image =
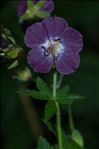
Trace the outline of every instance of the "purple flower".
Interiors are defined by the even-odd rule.
[[[83,45],[82,36],[78,31],[68,26],[67,22],[62,18],[60,17],[50,17],[46,19],[39,23],[36,23],[31,26],[28,28],[27,29],[25,36],[25,43],[27,46],[28,47],[32,49],[28,52],[28,56],[27,57],[29,65],[32,67],[33,71],[37,72],[46,73],[50,71],[53,66],[56,67],[57,71],[60,73],[65,74],[69,74],[74,72],[79,66],[80,62],[80,58],[79,53],[82,49]]]
[[[45,0],[45,1],[44,5],[39,9],[42,11],[50,13],[52,12],[54,8],[54,4],[53,0]],[[27,9],[27,0],[20,0],[20,2],[18,8],[18,15],[19,17],[23,15]],[[41,0],[32,0],[34,5],[35,5]]]

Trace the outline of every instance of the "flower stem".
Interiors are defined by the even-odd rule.
[[[62,149],[62,140],[61,127],[61,115],[60,111],[59,104],[55,101],[57,111],[56,115],[57,125],[57,131],[58,139],[58,143],[59,149]],[[53,97],[55,98],[56,97],[57,83],[57,73],[54,73],[53,78]]]
[[[57,73],[54,73],[53,78],[53,97],[55,98],[56,97],[56,93],[57,83]]]
[[[57,84],[57,88],[60,88],[61,85],[63,80],[64,75],[61,74],[59,80]]]
[[[56,101],[57,112],[56,116],[57,120],[57,127],[58,141],[59,149],[62,149],[62,140],[61,127],[61,115],[59,105]]]
[[[68,105],[68,110],[69,120],[69,124],[71,132],[74,130],[74,126],[72,114],[71,105]]]

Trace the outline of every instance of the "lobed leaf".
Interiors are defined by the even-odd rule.
[[[53,100],[49,100],[46,105],[45,107],[44,118],[45,121],[49,121],[53,116],[56,111],[57,111],[55,103]]]
[[[84,99],[85,99],[85,97],[73,94],[68,94],[70,95],[65,95],[61,97],[57,96],[56,100],[57,100],[58,103],[63,104],[71,104],[75,102],[76,101],[80,101]]]
[[[61,101],[63,99],[64,101],[64,97],[65,99],[70,91],[70,87],[68,85],[66,86],[65,86],[57,91],[57,97],[55,98],[60,99],[61,97]]]
[[[51,95],[51,91],[47,84],[40,78],[38,76],[36,84],[39,91],[43,94],[47,96],[51,97],[52,93]]]
[[[18,92],[27,96],[30,96],[36,99],[44,100],[48,100],[48,96],[46,96],[35,90],[31,90],[27,89],[28,90],[23,89]]]

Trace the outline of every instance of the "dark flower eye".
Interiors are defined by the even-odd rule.
[[[48,56],[50,52],[48,51],[50,50],[46,49],[43,45],[42,48],[44,51],[43,51],[45,56]]]
[[[59,73],[65,74],[69,74],[74,72],[75,71],[76,71],[79,66],[80,62],[80,58],[79,53],[82,49],[83,45],[83,38],[81,34],[76,30],[68,26],[67,22],[62,18],[58,17],[50,17],[46,19],[39,23],[36,23],[29,27],[26,32],[25,37],[25,44],[30,48],[32,48],[33,49],[29,52],[27,57],[29,65],[32,67],[33,71],[45,73],[49,72],[54,65],[55,67]]]

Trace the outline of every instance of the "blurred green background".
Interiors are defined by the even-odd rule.
[[[80,131],[84,138],[85,143],[85,147],[89,149],[99,149],[99,1],[77,1],[55,0],[55,9],[53,14],[64,18],[67,20],[68,24],[79,31],[83,34],[84,42],[84,48],[81,54],[81,64],[77,72],[71,75],[65,77],[62,85],[67,84],[71,85],[71,90],[75,93],[85,96],[87,100],[77,103],[73,104],[72,108],[73,110],[73,114],[76,128]],[[46,136],[51,143],[54,137],[41,122],[40,119],[41,118],[44,106],[44,102],[40,103],[29,99],[29,103],[27,102],[28,98],[23,101],[23,97],[21,97],[21,101],[17,93],[16,92],[20,86],[19,82],[12,78],[12,72],[9,72],[6,68],[6,62],[1,62],[0,82],[1,102],[1,118],[2,140],[2,144],[4,149],[32,149],[36,144],[39,135],[42,134]],[[1,20],[0,24],[2,24],[10,30],[19,45],[24,47],[24,41],[23,43],[24,36],[18,23],[17,13],[17,9],[18,1],[1,1]],[[67,125],[68,121],[67,110],[67,106],[61,106],[62,114],[62,123],[64,130]],[[46,77],[45,73],[42,77]]]

